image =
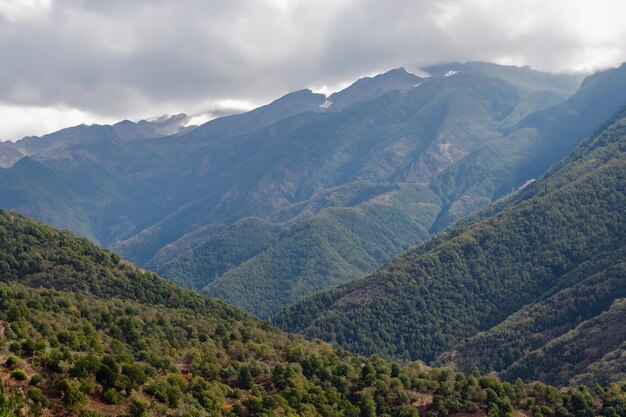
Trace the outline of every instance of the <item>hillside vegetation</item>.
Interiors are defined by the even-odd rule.
[[[626,117],[623,113],[601,132],[580,146],[574,153],[551,169],[544,178],[482,213],[399,257],[370,277],[310,297],[289,307],[275,321],[284,328],[330,341],[354,351],[365,353],[379,352],[400,358],[433,360],[459,343],[457,362],[466,370],[475,366],[500,371],[507,377],[539,378],[561,384],[598,377],[597,370],[607,371],[601,378],[613,379],[623,377],[625,336],[618,325],[614,330],[607,323],[616,323],[616,317],[626,321],[620,299],[625,296],[622,270],[626,235]],[[600,345],[587,346],[592,339]]]
[[[276,225],[254,218],[245,219],[225,229],[197,248],[155,268],[157,272],[184,285],[189,286],[263,318],[270,318],[288,304],[314,292],[361,277],[428,235],[428,227],[433,222],[440,207],[440,200],[426,188],[407,184],[397,184],[386,187],[383,193],[378,186],[374,194],[355,194],[357,205],[350,207],[334,207],[323,209],[317,214],[283,225]],[[344,190],[335,190],[339,194]]]
[[[563,277],[562,283],[542,297],[540,301],[531,303],[492,328],[458,344],[451,352],[443,355],[437,360],[441,363],[454,363],[459,369],[467,371],[477,367],[486,372],[496,371],[504,378],[512,380],[516,378],[546,380],[559,385],[602,382],[626,379],[626,367],[623,359],[625,324],[624,302],[626,298],[626,246],[614,252],[605,254],[600,259],[587,262]]]
[[[626,387],[614,384],[592,390],[582,387],[561,391],[543,384],[505,383],[475,372],[467,376],[448,369],[429,368],[419,363],[395,364],[374,356],[366,358],[339,351],[322,342],[308,342],[298,336],[289,335],[221,303],[175,286],[68,232],[58,231],[13,212],[0,211],[0,253],[2,269],[0,288],[0,355],[3,359],[0,368],[0,414],[8,416],[181,416],[368,416],[384,415],[395,416],[510,416],[523,411],[537,416],[622,415],[626,404]]]

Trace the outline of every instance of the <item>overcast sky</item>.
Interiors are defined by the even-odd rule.
[[[78,123],[109,122],[183,112],[191,114],[218,109],[245,108],[270,101],[287,92],[303,88],[330,93],[356,78],[403,66],[409,71],[433,64],[455,61],[479,60],[527,66],[546,71],[591,71],[620,65],[626,58],[626,0],[167,0],[0,0],[0,140],[45,133]]]

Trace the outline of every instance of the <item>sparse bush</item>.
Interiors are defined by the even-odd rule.
[[[11,371],[10,375],[11,377],[12,378],[19,381],[24,381],[28,380],[28,375],[23,370],[19,369],[14,369],[16,370]]]
[[[61,395],[63,403],[68,409],[72,410],[76,410],[83,406],[87,403],[87,398],[81,389],[81,384],[78,380],[71,378],[66,378],[61,381],[60,385]]]
[[[13,355],[12,355],[8,357],[5,363],[6,366],[10,368],[17,365],[22,362],[19,358]]]
[[[30,384],[31,386],[35,386],[42,382],[43,378],[39,375],[33,375],[30,380]]]
[[[117,404],[121,402],[122,398],[121,394],[117,392],[114,388],[108,388],[103,394],[103,399],[105,403],[110,404]]]

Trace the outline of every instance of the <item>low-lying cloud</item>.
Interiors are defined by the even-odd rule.
[[[587,2],[526,0],[522,1],[474,0],[317,0],[176,0],[0,0],[0,139],[15,139],[27,134],[41,134],[49,129],[76,123],[138,118],[165,113],[199,113],[216,109],[223,100],[237,100],[255,104],[266,102],[287,92],[305,87],[330,89],[361,76],[403,65],[409,70],[443,62],[477,60],[522,65],[549,71],[589,71],[621,64],[626,58],[626,4],[620,0],[598,0]]]

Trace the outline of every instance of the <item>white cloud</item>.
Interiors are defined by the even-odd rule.
[[[35,20],[47,15],[52,5],[52,0],[0,0],[0,16],[12,22],[17,22]]]
[[[325,85],[311,87],[311,90],[315,93],[323,94],[327,97],[334,93],[346,88],[352,84],[355,80],[351,80],[347,81],[342,81],[329,85],[323,84]]]
[[[105,123],[112,123],[114,119],[93,115],[74,108],[62,107],[29,107],[17,106],[0,102],[0,113],[3,122],[0,125],[0,140],[15,140],[27,136],[37,136],[52,132],[66,127],[80,124]]]
[[[225,100],[219,100],[206,107],[212,108],[216,110],[229,110],[236,109],[244,111],[252,110],[261,104],[245,100],[223,99]]]
[[[446,2],[439,20],[442,32],[448,32],[454,42],[467,48],[471,54],[476,54],[482,46],[482,58],[504,63],[526,64],[538,69],[553,71],[591,71],[618,65],[626,60],[626,27],[623,23],[626,18],[626,3],[622,0],[604,0],[584,1],[558,0],[547,1],[539,0],[508,1],[486,0],[460,0]]]

